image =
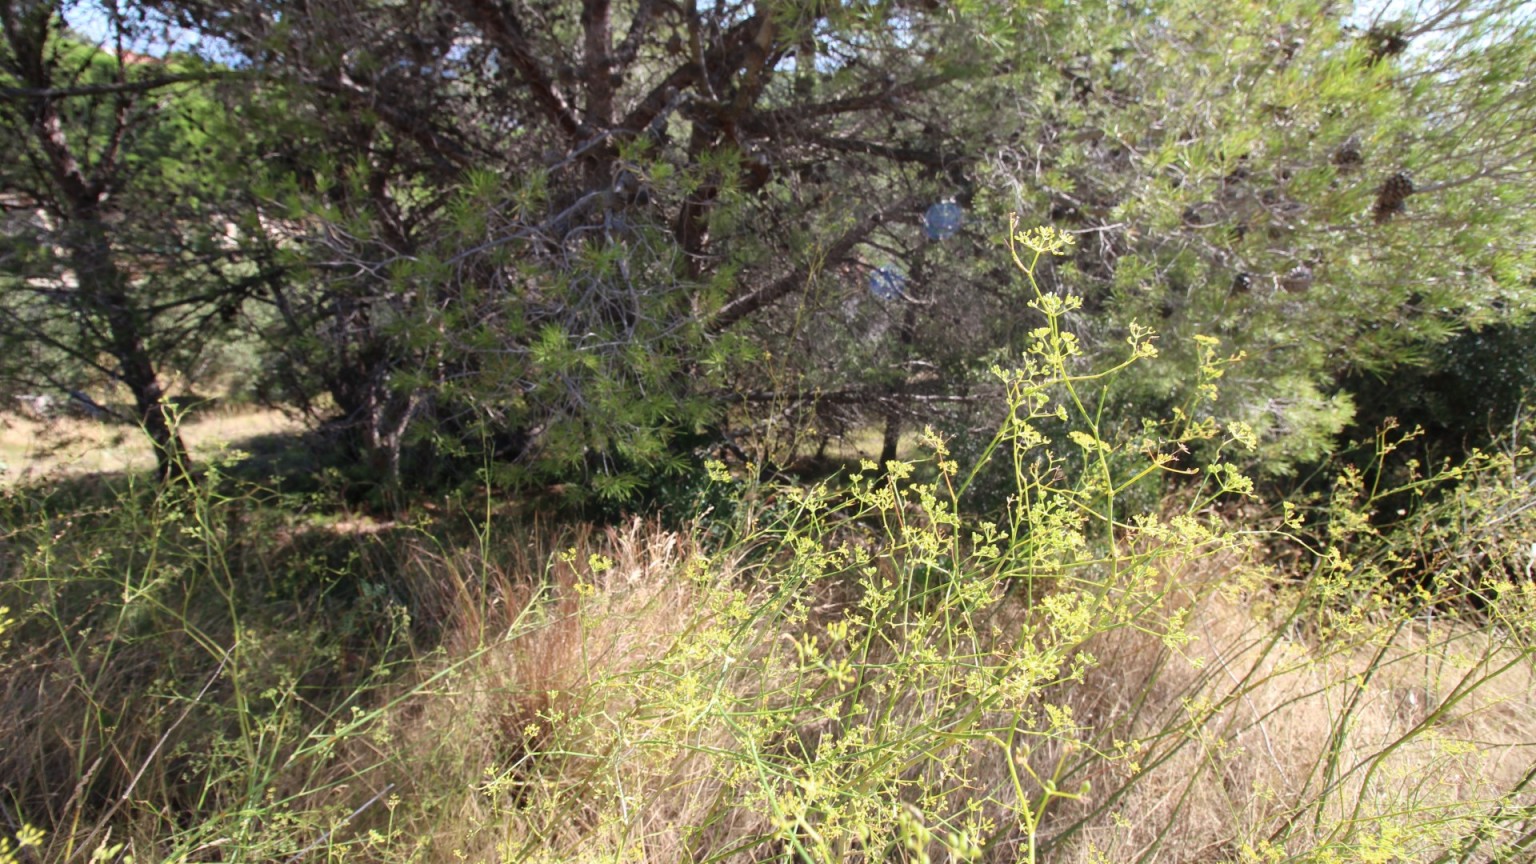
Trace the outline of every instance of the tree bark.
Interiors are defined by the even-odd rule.
[[[164,391],[145,343],[145,328],[141,313],[133,307],[127,291],[127,277],[114,259],[106,229],[95,212],[94,202],[78,202],[86,206],[76,211],[79,220],[74,227],[70,251],[83,312],[100,315],[106,324],[109,350],[117,364],[117,378],[129,391],[134,401],[136,418],[150,440],[155,453],[158,478],[163,482],[179,482],[190,478],[190,461],[181,435],[164,399]]]

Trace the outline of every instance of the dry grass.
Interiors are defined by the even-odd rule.
[[[18,483],[52,477],[152,469],[156,461],[143,432],[132,427],[67,416],[44,421],[16,415],[0,415],[0,464],[6,464],[0,483]],[[180,430],[194,458],[210,458],[246,438],[297,431],[302,425],[279,410],[244,409],[236,410],[213,410],[187,418]]]
[[[0,464],[6,466],[0,481],[9,484],[39,480],[50,477],[112,472],[149,470],[154,465],[153,453],[143,433],[132,427],[73,417],[60,417],[44,421],[15,415],[0,415]],[[300,423],[279,410],[242,410],[200,412],[186,419],[182,426],[183,437],[195,458],[208,458],[247,438],[299,430]]]
[[[1370,624],[1347,637],[1319,638],[1278,613],[1291,598],[1240,575],[1254,566],[1226,556],[1171,574],[1190,609],[1191,644],[1177,651],[1137,629],[1116,629],[1083,645],[1098,661],[1083,681],[1057,684],[1037,698],[1072,710],[1087,748],[1048,742],[1029,757],[1041,772],[1065,758],[1071,783],[1091,779],[1093,793],[1057,808],[1042,832],[1042,860],[1070,862],[1280,860],[1322,849],[1355,850],[1358,861],[1391,850],[1403,860],[1425,860],[1479,832],[1481,819],[1536,802],[1527,773],[1536,747],[1536,685],[1529,649],[1457,619]],[[533,594],[526,581],[505,581],[489,614],[461,620],[455,644],[424,676],[452,668],[452,683],[417,690],[392,718],[404,795],[435,815],[411,854],[424,861],[788,861],[786,847],[773,841],[774,821],[745,790],[763,779],[742,777],[744,740],[718,718],[681,736],[671,701],[656,690],[660,681],[721,673],[708,658],[677,659],[721,617],[720,592],[762,604],[762,591],[742,590],[731,569],[698,570],[699,551],[684,537],[636,525],[581,544],[580,562],[558,565],[547,593]],[[971,782],[952,799],[989,798],[994,812],[1008,785],[1006,763],[993,748],[959,749],[946,758],[966,764]],[[892,693],[886,716],[918,727],[931,714],[936,693]],[[1005,829],[979,860],[1019,861],[1025,838]],[[771,673],[716,680],[740,699],[752,687],[773,691],[786,683]],[[847,733],[849,727],[809,720],[801,727],[804,755],[814,759],[817,738]],[[595,576],[582,563],[594,549],[615,559],[613,568]],[[801,639],[805,631],[788,627],[755,640],[761,646]],[[1015,602],[1003,614],[1012,626],[1037,613]],[[747,664],[774,671],[773,660],[758,656]]]
[[[500,523],[490,491],[478,515],[441,507],[387,524],[349,518],[320,527],[209,484],[194,501],[152,493],[62,515],[14,494],[0,595],[19,622],[0,664],[0,819],[44,825],[51,838],[41,860],[81,859],[116,836],[138,860],[340,860],[390,862],[1060,862],[1515,861],[1531,847],[1536,758],[1536,592],[1499,610],[1500,597],[1447,592],[1435,614],[1406,615],[1401,576],[1185,507],[1086,539],[1068,509],[1037,508],[1010,533],[965,533],[927,493],[888,476],[836,492],[788,488],[722,552],[642,521],[611,529]],[[1510,535],[1481,560],[1528,566],[1525,535]]]
[[[1288,855],[1336,854],[1344,860],[1429,860],[1479,831],[1484,818],[1536,804],[1529,771],[1536,760],[1536,682],[1530,646],[1509,633],[1450,616],[1358,621],[1324,639],[1280,614],[1295,598],[1284,589],[1241,587],[1277,583],[1233,578],[1251,566],[1216,558],[1178,574],[1183,589],[1200,594],[1187,632],[1197,638],[1179,653],[1134,630],[1117,630],[1088,644],[1101,663],[1069,697],[1079,716],[1102,731],[1105,744],[1128,741],[1135,756],[1130,762],[1105,766],[1115,777],[1096,786],[1127,790],[1112,801],[1100,796],[1062,816],[1050,860],[1069,862],[1287,860]]]
[[[403,603],[441,635],[352,709],[334,708],[270,746],[279,767],[264,783],[267,828],[240,821],[237,801],[194,797],[183,772],[188,750],[168,762],[153,750],[162,734],[195,748],[197,716],[171,735],[179,700],[154,708],[134,680],[158,674],[140,661],[184,662],[164,637],[112,649],[109,669],[88,646],[9,678],[3,713],[26,727],[8,726],[12,769],[30,752],[55,755],[28,766],[27,784],[95,767],[91,753],[109,751],[119,778],[139,777],[133,819],[117,831],[142,861],[165,853],[162,806],[211,819],[194,848],[249,848],[290,831],[269,853],[284,861],[310,843],[315,860],[404,861],[754,862],[796,860],[765,800],[796,794],[822,758],[863,723],[880,722],[920,735],[947,697],[917,676],[837,719],[795,701],[826,682],[826,668],[796,659],[790,647],[839,617],[853,598],[844,586],[824,582],[803,598],[810,614],[798,618],[758,563],[712,560],[688,537],[637,522],[620,529],[539,532],[474,547],[433,545],[427,536],[403,530],[358,535],[358,542],[389,543]],[[1529,646],[1475,617],[1358,621],[1342,630],[1326,614],[1294,615],[1297,585],[1234,552],[1165,568],[1162,610],[1093,637],[1077,650],[1095,657],[1083,679],[1058,678],[1016,709],[1068,708],[1078,728],[1011,754],[976,738],[954,745],[914,737],[911,746],[938,757],[900,773],[912,790],[965,777],[944,799],[953,813],[978,800],[997,833],[973,861],[1023,860],[1028,838],[1010,821],[1009,760],[1026,759],[1042,777],[1064,764],[1063,786],[1092,782],[1085,799],[1056,804],[1040,829],[1040,861],[1135,861],[1434,860],[1440,852],[1486,834],[1489,848],[1519,826],[1506,816],[1536,805],[1528,773],[1536,740],[1536,687]],[[288,663],[303,677],[334,674],[314,652],[321,618],[288,635],[247,622],[246,688],[280,686]],[[1049,613],[1012,596],[997,606],[994,651]],[[155,722],[113,730],[92,719],[92,711],[118,705],[140,711]],[[1192,643],[1170,649],[1153,619],[1183,609]],[[824,861],[919,860],[901,849],[873,855],[853,846]],[[865,657],[870,666],[900,665],[896,645]],[[54,729],[89,729],[99,740],[54,740]],[[979,727],[1004,728],[1018,715],[994,710]],[[193,685],[219,678],[210,656],[197,668]],[[749,650],[734,657],[720,650],[729,636]],[[896,799],[874,816],[894,820],[904,805]],[[933,846],[933,860],[962,860],[952,850]],[[197,807],[231,807],[222,823]],[[76,688],[91,690],[93,709],[76,697]],[[761,735],[774,716],[792,720]],[[224,712],[214,729],[239,719]]]
[[[675,736],[678,717],[657,691],[671,675],[668,659],[701,630],[719,622],[719,608],[707,595],[721,586],[696,579],[703,556],[689,538],[637,523],[599,535],[579,534],[540,588],[524,574],[495,574],[495,601],[458,620],[445,657],[418,673],[431,681],[450,669],[451,686],[411,684],[413,697],[402,702],[390,723],[401,746],[401,795],[434,816],[410,850],[419,860],[634,861],[692,861],[725,843],[767,831],[766,819],[730,809],[728,785],[707,753],[733,747],[730,731],[718,726],[696,729],[682,741]],[[591,555],[604,556],[594,572]]]

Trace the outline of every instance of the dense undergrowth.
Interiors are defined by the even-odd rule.
[[[1045,324],[1016,368],[996,369],[1010,396],[982,462],[961,466],[931,433],[923,460],[876,466],[826,485],[761,489],[714,463],[711,482],[737,503],[728,526],[677,533],[640,520],[604,530],[508,519],[491,492],[388,522],[314,515],[327,508],[222,476],[216,464],[196,488],[53,486],[7,492],[0,622],[0,861],[1520,861],[1536,849],[1536,545],[1531,459],[1520,448],[1431,469],[1392,461],[1401,438],[1384,430],[1372,466],[1341,470],[1324,497],[1271,509],[1256,500],[1237,466],[1251,434],[1212,418],[1225,357],[1205,341],[1201,402],[1128,435],[1100,427],[1096,395],[1112,370],[1084,370],[1063,319],[1073,300],[1035,292]],[[1016,489],[989,522],[956,507],[988,463],[1008,467]],[[1069,243],[1064,235],[1033,231],[1014,236],[1023,273]],[[1158,509],[1123,513],[1125,494],[1160,476],[1180,479]],[[1131,332],[1124,363],[1156,362],[1150,334]],[[1066,441],[1044,441],[1042,420],[1070,425]]]

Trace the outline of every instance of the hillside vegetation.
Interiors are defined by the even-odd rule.
[[[1536,17],[1522,0],[1350,3],[1331,0],[0,0],[0,714],[0,864],[531,862],[1517,864],[1536,860],[1536,469],[1529,404],[1536,389]]]
[[[1122,439],[1097,426],[1093,395],[1124,368],[1073,374],[1077,343],[1059,325],[1074,301],[1037,294],[1047,321],[1022,368],[1005,370],[1012,420],[995,434],[988,458],[1011,466],[1015,491],[995,522],[965,516],[955,505],[984,464],[963,471],[939,435],[925,434],[920,461],[872,464],[831,484],[762,487],[711,461],[710,482],[732,515],[702,515],[681,532],[637,519],[602,530],[527,521],[491,492],[424,505],[409,519],[337,518],[323,495],[280,493],[210,467],[196,486],[69,483],[13,489],[6,495],[5,686],[0,718],[14,860],[725,861],[1524,860],[1535,840],[1536,612],[1530,455],[1482,456],[1389,490],[1379,469],[1343,472],[1315,507],[1265,508],[1226,458],[1253,446],[1251,429],[1183,419]],[[1202,441],[1214,448],[1209,466],[1154,510],[1121,515],[1123,493],[1150,473],[1183,471],[1177,454]],[[1041,256],[1066,251],[1063,235],[1022,231],[1020,265],[1031,279]],[[1204,340],[1209,398],[1230,361]],[[1045,440],[1034,424],[1065,417],[1066,440]],[[1128,345],[1126,363],[1157,362],[1149,342]],[[1369,517],[1398,499],[1410,503],[1384,528]]]

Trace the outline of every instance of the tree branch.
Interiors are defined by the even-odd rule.
[[[581,18],[583,33],[583,57],[588,90],[586,123],[597,128],[606,128],[612,123],[614,87],[610,77],[613,71],[610,65],[611,29],[611,0],[583,0]]]
[[[636,58],[640,45],[649,29],[657,14],[657,0],[639,0],[629,28],[624,38],[614,53],[613,63],[618,66],[626,66]]]
[[[897,162],[915,163],[937,168],[946,168],[957,160],[947,159],[944,154],[938,151],[912,147],[895,146],[854,139],[825,136],[809,136],[802,139],[806,142],[841,152],[875,156]]]
[[[338,76],[338,80],[314,82],[314,86],[323,92],[340,94],[371,110],[393,130],[421,145],[429,156],[440,163],[456,166],[464,164],[470,160],[472,155],[463,145],[433,127],[432,120],[409,112],[375,90],[370,91],[347,76]]]
[[[745,41],[743,55],[738,65],[742,68],[742,74],[732,105],[732,119],[745,115],[758,98],[769,77],[770,67],[768,63],[776,31],[773,17],[764,11],[753,18],[756,23],[751,38]]]
[[[103,95],[147,93],[165,87],[185,83],[200,83],[228,78],[242,73],[230,71],[211,71],[205,72],[168,75],[136,81],[62,87],[0,87],[0,98],[13,100],[66,98]]]
[[[746,119],[741,124],[743,129],[755,135],[780,134],[786,129],[820,118],[887,107],[891,100],[903,98],[939,87],[959,78],[959,72],[946,72],[883,87],[873,91],[812,104],[795,105],[761,113]]]
[[[568,100],[556,88],[554,83],[530,45],[520,22],[508,11],[491,0],[453,0],[452,4],[494,44],[506,51],[512,66],[523,75],[535,98],[564,133],[573,138],[582,138],[583,126],[572,110]]]
[[[815,272],[830,263],[841,261],[878,226],[893,216],[914,207],[916,199],[909,196],[882,210],[872,213],[859,221],[829,246],[824,255],[818,256],[816,265],[805,264],[775,281],[725,304],[706,325],[709,332],[716,333],[723,331],[768,305],[802,288]]]
[[[687,63],[673,70],[664,80],[654,87],[627,114],[620,125],[623,129],[638,130],[647,126],[676,102],[679,93],[700,81],[699,70],[695,63]]]
[[[904,392],[898,393],[886,388],[850,387],[831,390],[819,390],[807,392],[796,397],[787,397],[783,391],[767,390],[750,391],[745,393],[721,392],[717,398],[748,404],[783,404],[787,398],[802,404],[837,405],[866,405],[897,402],[928,404],[953,403],[970,403],[982,400],[984,396],[948,393]]]

